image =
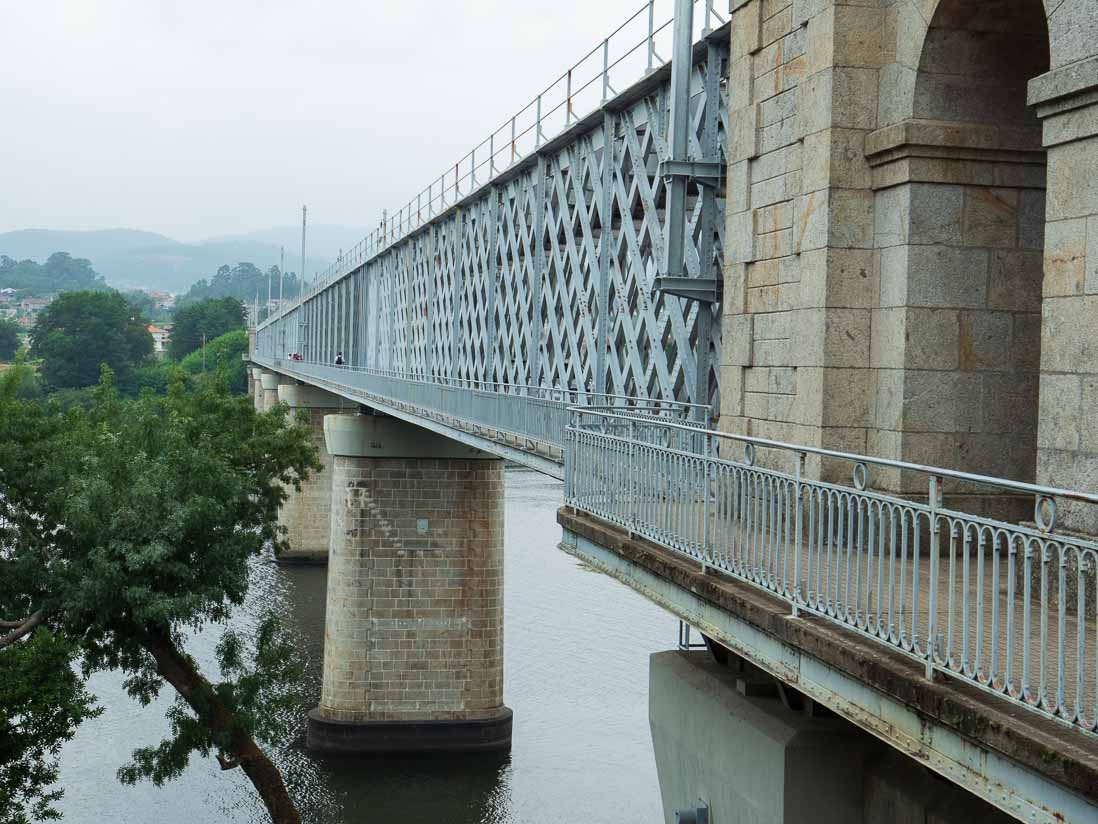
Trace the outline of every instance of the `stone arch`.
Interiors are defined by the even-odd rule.
[[[866,146],[874,174],[877,249],[881,282],[880,307],[874,318],[874,356],[879,368],[877,425],[880,451],[913,461],[1032,480],[1036,469],[1045,165],[1039,121],[1026,103],[1027,81],[1049,69],[1049,43],[1042,0],[941,0],[929,6],[929,25],[908,27],[908,36],[921,40],[916,58],[909,40],[905,118],[871,135]]]

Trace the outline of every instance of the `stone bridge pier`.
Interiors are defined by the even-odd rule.
[[[310,749],[334,753],[398,753],[508,750],[511,742],[511,711],[503,705],[503,465],[500,459],[393,418],[376,415],[336,414],[324,417],[323,429],[331,462],[331,527],[322,693],[320,705],[310,713],[307,736]]]
[[[326,448],[323,426],[324,416],[334,414],[351,404],[337,396],[317,388],[303,385],[281,383],[277,388],[278,400],[289,408],[289,418],[294,420],[303,415],[308,419],[299,424],[308,430],[312,441],[318,450],[322,468],[301,483],[300,489],[287,489],[288,496],[279,513],[279,522],[287,530],[290,549],[280,554],[277,559],[280,563],[297,564],[323,564],[327,562],[329,550],[332,491],[330,470],[331,460]]]

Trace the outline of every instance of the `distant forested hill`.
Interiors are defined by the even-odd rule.
[[[286,269],[296,271],[300,266],[300,230],[279,229],[188,244],[155,233],[125,229],[94,231],[33,230],[0,233],[0,254],[16,260],[33,259],[41,262],[57,251],[64,251],[74,258],[90,259],[109,285],[115,287],[184,292],[196,281],[209,277],[228,261],[250,261],[263,272],[280,262],[280,245],[286,246]],[[338,227],[317,226],[310,229],[306,271],[310,273],[326,268],[342,248],[349,248],[357,238],[357,230]]]
[[[56,294],[63,291],[70,291],[107,288],[104,279],[93,269],[90,261],[82,258],[74,258],[64,252],[54,252],[41,264],[29,259],[17,260],[0,254],[0,288],[15,288],[21,295],[40,297]]]

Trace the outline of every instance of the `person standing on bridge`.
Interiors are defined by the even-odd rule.
[[[335,363],[338,367],[344,365],[344,359],[341,351],[336,354]]]

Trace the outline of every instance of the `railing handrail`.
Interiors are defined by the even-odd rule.
[[[628,406],[636,406],[642,404],[658,404],[675,407],[688,411],[699,411],[708,415],[712,405],[656,398],[635,396],[574,388],[501,382],[442,376],[419,376],[400,371],[313,360],[289,360],[285,358],[268,358],[272,362],[283,365],[287,363],[337,368],[353,372],[366,373],[399,380],[460,388],[501,387],[530,391],[563,393],[594,398],[607,398],[626,401]],[[569,408],[573,406],[579,409],[611,409],[616,407],[576,404],[564,401]],[[252,356],[263,361],[263,356]]]
[[[855,464],[867,464],[1012,490],[1049,498],[1061,498],[1098,505],[1098,495],[1028,482],[1006,479],[892,459],[858,454],[805,445],[790,444],[785,442],[710,429],[700,431],[693,427],[672,421],[643,419],[645,424],[663,427],[689,433],[693,435],[704,434],[714,438],[750,444],[754,446],[803,454],[808,454],[848,461]],[[574,405],[569,411],[587,416],[618,419],[627,422],[637,422],[637,418],[621,412],[609,412]],[[588,431],[569,425],[569,431]]]

